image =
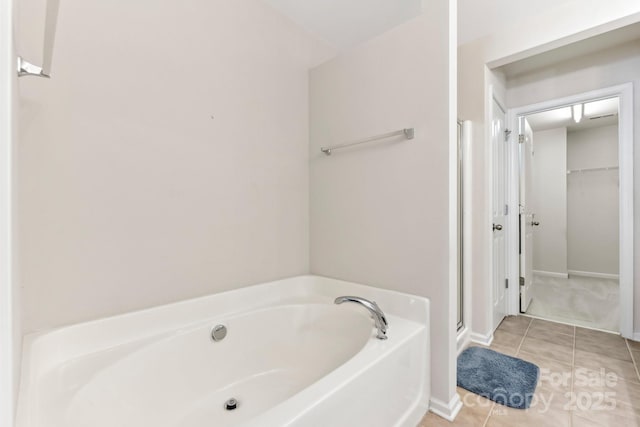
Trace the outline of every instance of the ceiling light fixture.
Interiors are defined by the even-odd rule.
[[[573,118],[576,123],[578,123],[581,121],[583,114],[583,104],[577,104],[572,106],[572,112]]]

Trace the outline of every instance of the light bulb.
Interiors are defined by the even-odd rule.
[[[573,116],[575,122],[578,123],[581,121],[583,113],[583,105],[581,104],[577,104],[572,106],[572,110]]]

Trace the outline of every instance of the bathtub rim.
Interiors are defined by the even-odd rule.
[[[221,316],[234,315],[275,305],[282,305],[310,298],[318,302],[322,300],[333,302],[334,297],[346,294],[336,291],[351,288],[354,295],[376,300],[386,314],[391,314],[421,323],[429,324],[429,306],[430,302],[428,298],[317,275],[299,275],[269,282],[245,286],[240,288],[165,304],[83,322],[35,332],[25,335],[23,339],[23,350],[28,354],[44,340],[69,337],[87,330],[96,329],[95,335],[99,335],[100,339],[93,343],[93,351],[98,351],[159,334],[166,331],[177,329]],[[266,299],[243,304],[230,308],[225,301],[229,299],[240,299],[252,292],[257,292],[256,297],[264,295]],[[104,334],[100,334],[100,329],[126,326],[119,337],[107,341]],[[134,334],[130,325],[131,321],[135,322],[138,330],[143,326],[151,326],[140,333]],[[216,309],[215,305],[223,305],[222,310],[215,313],[201,313],[201,310]],[[286,291],[284,298],[270,291],[281,287]]]
[[[22,380],[20,384],[17,415],[18,426],[23,426],[28,406],[26,400],[30,396],[38,377],[53,367],[77,357],[145,339],[222,316],[232,316],[271,306],[282,305],[306,299],[312,299],[318,302],[323,301],[333,304],[333,299],[340,295],[352,294],[377,301],[386,314],[414,321],[425,326],[430,337],[430,302],[428,298],[317,275],[305,274],[263,283],[248,285],[240,288],[151,307],[70,325],[35,332],[24,336],[23,347]],[[229,307],[228,300],[243,300],[247,295],[256,297],[252,302]],[[207,314],[206,310],[216,309],[216,304],[225,310]],[[81,337],[87,333],[91,338],[99,335],[100,339],[88,340]],[[104,332],[105,328],[112,339],[106,340]],[[136,328],[130,326],[129,322],[136,323]],[[125,334],[119,335],[118,330]],[[426,353],[429,358],[429,348]]]

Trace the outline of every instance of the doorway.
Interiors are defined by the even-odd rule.
[[[513,307],[518,307],[517,312],[571,324],[622,333],[624,337],[631,337],[633,317],[633,189],[632,170],[633,138],[630,84],[510,110],[510,122],[518,132],[509,147],[517,152],[518,161],[512,169],[511,182],[519,182],[510,195],[510,202],[519,208],[518,225],[510,237],[518,242],[518,252],[509,254],[510,264],[520,286],[508,295]]]

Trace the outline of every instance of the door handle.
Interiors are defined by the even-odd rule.
[[[493,224],[493,231],[501,231],[503,228],[503,226],[499,224]]]
[[[532,221],[531,224],[533,226],[538,226],[541,224],[537,221]]]

